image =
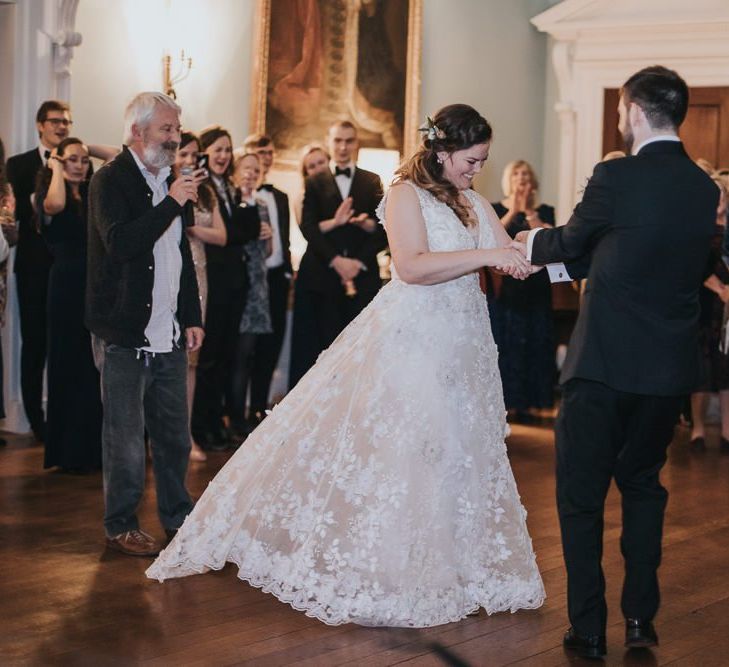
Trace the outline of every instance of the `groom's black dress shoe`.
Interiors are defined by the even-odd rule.
[[[600,658],[606,655],[606,639],[604,635],[588,635],[582,636],[577,633],[574,628],[570,628],[564,636],[563,643],[564,648],[573,651],[579,656],[589,658]]]
[[[626,619],[626,633],[625,646],[629,648],[646,648],[656,646],[658,642],[657,634],[651,621],[638,619],[629,619]]]

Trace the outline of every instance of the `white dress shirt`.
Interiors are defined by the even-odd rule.
[[[153,249],[154,263],[154,277],[150,318],[144,334],[150,345],[139,349],[153,353],[167,353],[171,351],[180,334],[180,329],[176,315],[182,265],[182,259],[179,245],[181,240],[182,230],[181,216],[177,216],[162,235],[156,242]],[[150,172],[132,149],[130,151],[142,174],[153,193],[152,202],[154,207],[168,195],[167,179],[170,173],[170,167],[161,168],[155,176]]]
[[[637,155],[642,148],[651,143],[662,141],[669,141],[680,142],[681,140],[677,135],[673,134],[669,134],[665,135],[660,135],[651,137],[647,139],[638,145],[633,147],[632,152],[631,150],[632,155]]]
[[[49,154],[52,150],[43,144],[39,142],[38,147],[38,151],[44,166],[47,166],[47,159],[45,155],[47,151]]]
[[[350,168],[351,172],[349,177],[343,174],[335,175],[336,164],[332,162],[331,165],[331,171],[334,176],[337,185],[343,200],[349,196],[352,180],[354,174],[355,166],[354,162],[350,162],[342,168]]]
[[[284,263],[284,256],[280,231],[278,211],[275,198],[273,192],[267,189],[260,189],[256,191],[255,196],[263,200],[267,206],[269,217],[269,223],[272,229],[272,253],[266,260],[266,264],[267,268],[271,269],[279,267]]]
[[[230,190],[227,186],[227,182],[221,177],[211,173],[211,179],[218,195],[222,198],[225,207],[229,216],[231,216],[234,203],[231,198]]]

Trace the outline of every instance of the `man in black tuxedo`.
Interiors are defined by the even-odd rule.
[[[316,360],[319,353],[330,345],[336,337],[374,297],[381,286],[376,254],[387,247],[385,231],[375,218],[375,211],[383,195],[382,182],[376,174],[356,167],[354,162],[358,146],[356,127],[351,122],[344,120],[331,125],[328,134],[328,144],[333,162],[333,169],[310,177],[306,180],[302,215],[301,230],[308,243],[298,274],[299,288],[308,293],[308,300],[312,305],[318,340],[310,350],[311,358],[297,364],[298,372],[289,380],[292,387]]]
[[[274,372],[278,363],[286,330],[288,302],[291,285],[292,271],[290,252],[290,224],[289,199],[285,193],[265,181],[275,158],[275,147],[271,137],[254,133],[245,139],[243,148],[248,152],[254,152],[259,156],[261,168],[261,183],[255,195],[266,202],[273,234],[272,254],[266,260],[272,330],[271,334],[261,334],[256,337],[251,377],[249,420],[254,426],[264,418]]]
[[[522,232],[519,240],[527,242],[527,257],[536,265],[565,261],[570,279],[588,278],[587,287],[562,373],[563,400],[556,428],[557,499],[568,582],[568,612],[572,626],[565,636],[564,646],[588,657],[604,656],[607,613],[604,576],[601,567],[604,501],[613,477],[622,495],[623,523],[621,549],[626,563],[621,605],[626,621],[626,647],[656,646],[657,638],[652,622],[660,603],[657,571],[661,557],[662,524],[668,493],[658,480],[679,414],[682,398],[693,390],[697,381],[699,294],[713,230],[719,189],[687,155],[676,133],[688,108],[688,87],[676,73],[658,65],[636,72],[622,87],[619,107],[620,129],[632,156],[598,164],[568,224],[559,228]]]
[[[18,222],[18,240],[14,268],[16,276],[22,344],[21,349],[21,391],[25,412],[36,440],[42,442],[45,437],[45,420],[42,406],[43,376],[46,359],[46,303],[48,279],[52,258],[36,226],[33,206],[31,198],[35,191],[38,173],[48,160],[51,151],[67,137],[72,123],[69,106],[64,102],[56,100],[47,100],[40,105],[36,117],[36,125],[39,137],[38,146],[24,153],[11,157],[7,163],[7,177],[12,186],[16,199],[16,215]]]

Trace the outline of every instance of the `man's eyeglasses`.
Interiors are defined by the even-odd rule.
[[[63,118],[46,118],[44,122],[50,123],[56,127],[63,125],[64,126],[73,126],[73,121],[69,119]]]

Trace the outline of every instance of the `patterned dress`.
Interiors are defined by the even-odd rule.
[[[248,242],[243,248],[248,258],[246,262],[249,284],[246,302],[239,329],[239,333],[264,334],[272,332],[272,327],[269,302],[269,291],[266,261],[266,254],[267,242],[256,239]],[[261,222],[269,223],[270,219],[266,203],[261,199],[255,199],[255,205],[257,206]]]
[[[173,541],[146,572],[148,577],[161,580],[220,569],[228,562],[236,563],[239,577],[327,624],[355,623],[371,626],[425,627],[456,621],[482,606],[488,613],[540,607],[545,596],[505,444],[506,423],[496,348],[490,332],[486,303],[476,272],[435,286],[406,284],[393,269],[392,280],[322,354],[315,365],[251,435],[209,485]],[[476,239],[448,207],[417,187],[431,251],[448,251],[494,247],[497,218],[483,207],[474,192],[467,192],[480,219]],[[377,214],[383,219],[384,201]]]
[[[205,319],[208,290],[205,244],[202,240],[192,237],[188,237],[197,279],[200,303],[203,323]],[[213,224],[213,211],[203,209],[196,207],[194,211],[195,226],[211,228]],[[188,352],[188,364],[192,367],[196,367],[198,362],[199,354],[199,350],[192,352]]]

